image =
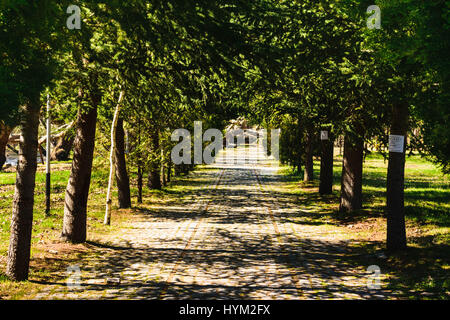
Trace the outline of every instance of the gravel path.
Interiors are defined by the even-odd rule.
[[[73,269],[80,268],[79,286],[68,287],[64,284],[46,286],[34,299],[368,299],[385,298],[386,293],[381,290],[371,290],[367,288],[367,265],[356,265],[345,258],[353,253],[347,238],[339,229],[300,223],[291,218],[299,209],[294,198],[286,193],[275,191],[274,187],[282,183],[272,162],[256,150],[251,150],[251,163],[225,164],[225,153],[210,168],[219,170],[201,170],[193,174],[207,182],[203,187],[194,191],[189,199],[173,205],[167,205],[142,216],[113,237],[98,254],[88,256]],[[235,157],[242,159],[243,149],[239,149]],[[72,278],[77,281],[75,272]]]

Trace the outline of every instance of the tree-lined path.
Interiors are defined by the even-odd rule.
[[[450,19],[448,1],[395,0],[387,1],[244,0],[148,1],[48,1],[14,0],[0,2],[0,299],[41,298],[137,298],[163,299],[186,298],[366,298],[447,299],[450,295],[450,184],[449,83]],[[251,145],[252,163],[224,163],[234,149],[241,160],[246,149],[241,145],[254,140],[256,130],[279,164],[265,157],[263,150]],[[241,147],[227,149],[216,164],[203,166],[225,146],[236,143]],[[230,129],[245,129],[244,139],[229,139]],[[377,273],[382,270],[381,290],[370,288]],[[76,286],[66,286],[67,277]]]
[[[350,258],[355,254],[349,245],[348,238],[340,228],[301,223],[297,218],[306,213],[295,203],[295,198],[283,191],[283,182],[273,161],[252,149],[251,154],[256,156],[251,163],[231,165],[224,163],[225,152],[218,157],[216,163],[192,173],[192,184],[182,202],[165,204],[148,210],[128,226],[110,238],[107,244],[94,244],[101,249],[101,255],[89,254],[78,263],[82,273],[79,289],[66,287],[65,276],[66,270],[61,270],[61,282],[47,285],[33,298],[71,299],[75,298],[102,299],[270,299],[379,298],[386,297],[386,291],[367,289],[367,265],[357,263]],[[237,159],[241,159],[246,148],[238,148]]]

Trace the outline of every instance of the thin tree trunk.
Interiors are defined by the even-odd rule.
[[[137,183],[138,191],[137,202],[141,205],[143,201],[142,197],[143,187],[143,164],[141,151],[141,119],[139,114],[138,119],[138,157],[137,164],[138,168],[137,177]]]
[[[302,173],[302,164],[300,160],[298,160],[297,162],[296,169],[297,167],[297,172],[299,175],[301,171]]]
[[[321,143],[322,150],[320,172],[320,176],[319,193],[323,195],[326,194],[332,194],[333,184],[333,167],[334,139],[329,135],[329,140],[322,140]]]
[[[116,146],[114,159],[115,167],[116,178],[118,190],[118,196],[119,208],[131,208],[131,197],[129,176],[127,170],[125,154],[125,134],[123,126],[123,119],[119,117],[117,125],[116,136]]]
[[[172,163],[169,159],[167,170],[167,180],[166,178],[167,183],[170,183],[171,179],[172,165]]]
[[[344,138],[343,164],[341,182],[340,211],[343,212],[351,212],[356,211],[362,208],[362,178],[363,156],[363,139],[358,139],[355,144],[351,142],[348,137]]]
[[[311,129],[306,130],[306,134],[305,139],[306,137],[305,146],[305,162],[304,179],[302,179],[306,182],[311,181],[314,179],[313,158],[313,151],[312,147],[313,141],[312,137],[313,138]]]
[[[39,144],[38,149],[39,157],[41,164],[42,164],[46,163],[44,161],[44,157],[46,157],[47,155],[45,149],[41,146]],[[44,155],[45,153],[45,156]]]
[[[50,214],[51,206],[51,136],[51,129],[50,102],[49,95],[47,95],[47,106],[46,110],[47,114],[46,125],[46,134],[47,138],[46,145],[46,187],[45,185],[46,193],[46,209],[45,214],[47,218]],[[41,156],[42,158],[42,153]]]
[[[87,111],[80,108],[78,116],[77,125],[76,136],[74,144],[74,154],[72,164],[71,173],[66,191],[63,225],[61,238],[72,243],[82,243],[86,241],[86,231],[87,205],[91,176],[94,147],[95,147],[95,136],[97,116],[97,107],[101,97],[95,93],[92,97],[92,105]]]
[[[158,155],[155,160],[151,161],[150,166],[148,181],[148,187],[151,189],[161,190],[162,187],[161,182],[161,175],[160,177],[161,167],[160,169],[161,161],[159,155]],[[160,151],[159,133],[156,129],[155,131],[152,135],[152,151],[156,153]]]
[[[387,249],[390,251],[396,251],[405,249],[407,245],[405,223],[404,194],[405,155],[406,147],[406,138],[408,127],[408,104],[402,103],[394,107],[390,131],[390,135],[399,135],[404,137],[404,141],[403,152],[389,152],[389,157],[387,179]]]
[[[167,185],[166,174],[166,170],[164,154],[164,150],[161,146],[161,178],[162,186],[166,187],[165,186]]]
[[[163,187],[167,186],[166,173],[166,168],[164,164],[162,162],[161,167],[161,183]]]
[[[110,157],[109,156],[110,164],[110,170],[108,182],[106,203],[106,207],[104,221],[105,226],[110,224],[112,201],[112,194],[111,196],[112,190],[113,178],[115,171],[114,156],[116,152],[116,139],[117,127],[119,118],[121,103],[123,96],[123,91],[121,91],[119,97],[117,105],[115,109],[113,120],[111,127],[111,133],[110,138],[111,136]]]
[[[296,154],[298,155],[295,159],[295,165],[297,169],[297,173],[300,174],[301,171],[302,173],[302,167],[304,164],[304,160],[302,155],[304,152],[304,145],[301,143],[303,135],[303,128],[301,124],[300,120],[298,120],[298,121],[295,134],[296,136],[296,140],[300,142],[296,144],[297,151]],[[298,115],[298,119],[302,119],[301,118],[301,115]]]
[[[12,279],[18,281],[28,280],[32,229],[34,199],[35,183],[35,178],[37,167],[38,132],[39,122],[39,97],[36,100],[29,103],[24,107],[23,117],[21,121],[22,135],[19,145],[19,159],[17,169],[14,199],[12,213],[10,241],[8,252],[6,275]]]
[[[137,178],[138,192],[137,202],[140,204],[142,204],[143,200],[142,198],[143,184],[143,172],[142,165],[140,164],[138,164],[138,174]]]

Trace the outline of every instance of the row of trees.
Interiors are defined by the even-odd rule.
[[[233,102],[225,99],[245,78],[245,73],[268,61],[265,45],[257,40],[257,30],[253,30],[273,4],[267,1],[256,1],[250,5],[240,1],[221,2],[205,0],[186,3],[175,1],[135,1],[131,3],[91,1],[75,2],[81,9],[80,29],[67,29],[66,8],[74,3],[46,1],[16,1],[2,2],[0,18],[2,92],[2,120],[11,125],[19,125],[21,132],[20,151],[12,216],[10,246],[8,252],[7,275],[16,280],[27,280],[30,255],[39,121],[43,98],[51,91],[53,106],[53,117],[62,118],[75,124],[72,167],[66,190],[62,238],[73,243],[86,242],[87,205],[96,137],[96,132],[112,133],[111,158],[119,191],[119,207],[126,208],[131,206],[129,179],[125,154],[125,122],[129,140],[133,141],[129,151],[128,163],[137,167],[139,192],[138,201],[142,201],[143,174],[148,173],[148,186],[157,190],[169,179],[173,168],[176,173],[189,171],[189,166],[171,168],[170,157],[170,132],[176,128],[192,128],[194,120],[203,120],[204,126],[220,127],[224,119],[235,116]],[[108,193],[106,223],[109,223],[110,197]],[[69,19],[77,19],[76,14]]]
[[[404,1],[381,3],[384,18],[382,30],[367,30],[365,12],[368,4],[349,0],[336,2],[324,1],[227,0],[166,1],[46,1],[3,1],[0,10],[0,96],[2,125],[9,128],[19,125],[22,135],[13,210],[7,273],[14,280],[25,280],[28,276],[33,210],[39,119],[46,94],[51,92],[54,118],[60,119],[74,127],[73,146],[72,168],[66,191],[62,238],[78,244],[86,240],[87,206],[95,142],[100,140],[111,153],[110,192],[113,175],[117,181],[119,208],[131,207],[129,167],[137,168],[138,202],[142,202],[142,190],[146,174],[148,187],[157,189],[169,181],[172,173],[186,172],[190,166],[173,166],[170,161],[171,131],[176,128],[193,129],[194,120],[202,120],[204,127],[222,128],[226,120],[244,114],[269,127],[278,127],[291,134],[282,134],[282,160],[304,168],[306,181],[313,178],[313,158],[317,131],[327,130],[331,139],[322,145],[321,193],[332,192],[332,140],[339,135],[345,136],[341,205],[343,212],[361,208],[361,180],[364,143],[376,138],[386,145],[386,130],[390,126],[390,133],[405,135],[413,122],[421,125],[425,150],[448,171],[448,155],[442,147],[448,146],[448,137],[435,130],[440,125],[443,130],[448,111],[445,107],[448,79],[443,64],[435,63],[445,51],[428,40],[430,32],[443,39],[437,28],[448,26],[448,15],[438,15],[445,10],[445,1],[436,1],[430,4],[412,0],[408,2],[413,10],[405,11],[400,6]],[[388,238],[388,248],[401,250],[405,245],[402,203],[404,154],[390,154],[388,181],[388,233],[396,238]],[[80,29],[67,29],[67,7],[74,4],[81,8]],[[110,220],[111,197],[108,191],[106,223]],[[428,14],[412,19],[418,7]],[[439,106],[430,113],[426,107],[431,101]]]
[[[335,3],[330,1],[309,2],[299,1],[282,2],[290,13],[282,25],[282,34],[290,34],[293,25],[301,31],[295,36],[279,38],[278,46],[291,51],[284,59],[282,76],[274,84],[271,80],[265,83],[267,90],[255,99],[251,115],[270,126],[282,128],[281,147],[281,161],[296,167],[299,172],[303,169],[305,182],[313,179],[313,155],[321,156],[319,193],[324,194],[332,193],[333,173],[333,144],[336,137],[344,137],[343,165],[341,179],[340,212],[359,211],[362,207],[362,175],[364,154],[374,147],[385,154],[389,143],[389,135],[404,136],[404,152],[389,152],[386,195],[387,209],[387,246],[389,250],[400,250],[406,247],[404,200],[404,175],[406,150],[417,150],[440,165],[444,173],[449,173],[448,149],[450,150],[448,130],[444,127],[449,115],[448,102],[448,60],[444,56],[448,52],[449,8],[445,1],[424,2],[420,1],[374,1],[381,9],[381,29],[368,28],[366,10],[373,1],[349,1]],[[320,131],[328,131],[328,140],[320,140]]]

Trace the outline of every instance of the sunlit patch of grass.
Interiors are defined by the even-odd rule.
[[[65,192],[70,172],[70,166],[66,161],[61,164],[54,163],[55,168],[51,176],[51,208],[50,216],[45,217],[45,185],[46,175],[40,164],[36,176],[35,202],[33,216],[32,243],[30,269],[30,280],[37,279],[52,279],[52,265],[59,260],[65,265],[72,259],[77,258],[69,255],[58,259],[48,259],[47,245],[54,242],[58,243],[63,221]],[[9,242],[11,212],[16,174],[0,172],[0,297],[15,298],[20,298],[29,294],[29,292],[39,287],[39,285],[30,281],[17,284],[8,280],[3,273],[6,267],[6,259]],[[104,162],[94,161],[88,205],[88,239],[94,239],[100,236],[116,231],[124,222],[129,220],[136,213],[132,210],[118,210],[114,204],[113,209],[111,226],[104,226],[103,221],[105,206],[108,169]],[[117,192],[113,191],[113,197],[117,200]],[[36,261],[40,261],[40,266],[36,267]]]
[[[341,257],[346,260],[353,259],[356,265],[378,264],[384,274],[388,275],[388,288],[399,293],[401,297],[422,298],[421,293],[426,292],[437,298],[448,298],[449,286],[448,276],[449,270],[449,180],[432,164],[415,156],[407,161],[405,199],[409,248],[404,254],[391,255],[385,260],[374,258],[375,254],[384,248],[386,225],[384,214],[387,164],[380,155],[374,154],[367,157],[364,166],[364,209],[353,215],[338,214],[341,165],[340,157],[335,158],[333,194],[324,196],[318,195],[319,162],[315,161],[315,172],[316,180],[311,183],[302,183],[303,172],[298,173],[287,167],[281,167],[280,171],[284,176],[283,181],[273,184],[272,189],[277,195],[280,202],[294,198],[300,213],[294,217],[286,217],[287,222],[317,227],[321,234],[331,238],[337,230],[342,231],[342,239],[350,240],[357,254]],[[106,235],[114,233],[138,215],[151,214],[167,203],[174,202],[181,204],[195,196],[199,190],[207,188],[219,170],[202,167],[186,176],[172,177],[172,183],[161,190],[149,190],[144,186],[144,204],[136,205],[136,172],[130,173],[134,209],[118,210],[116,206],[117,192],[113,192],[114,202],[111,227],[103,225],[103,220],[108,174],[108,165],[104,159],[95,158],[88,207],[88,238],[92,241],[103,241]],[[49,254],[47,249],[50,244],[57,243],[61,231],[65,189],[69,175],[69,169],[55,171],[52,177],[52,209],[50,217],[44,217],[44,198],[45,173],[38,171],[32,247],[32,259],[30,279],[60,282],[64,279],[56,278],[52,270],[60,270],[83,256],[74,247],[66,253]],[[0,266],[4,269],[6,258],[15,174],[0,173]],[[17,298],[29,297],[31,292],[38,291],[40,284],[30,281],[19,284],[11,283],[0,271],[0,297]],[[198,175],[199,171],[210,175]],[[93,249],[87,246],[86,250]]]
[[[378,259],[372,262],[380,265],[382,272],[389,275],[388,288],[403,298],[420,299],[450,299],[449,267],[450,257],[450,177],[442,174],[438,167],[417,155],[407,157],[405,173],[405,209],[409,249],[403,253],[393,254],[385,261]],[[364,163],[363,178],[363,210],[352,215],[348,214],[342,215],[338,213],[340,182],[342,165],[340,156],[335,157],[333,195],[319,196],[316,183],[306,184],[302,182],[303,172],[296,172],[287,167],[280,168],[286,183],[285,192],[296,196],[299,208],[308,210],[308,224],[314,223],[318,226],[324,223],[333,223],[337,226],[345,226],[349,237],[362,251],[362,260],[354,263],[368,264],[367,253],[379,252],[385,248],[386,222],[384,211],[386,203],[386,187],[387,163],[381,154],[374,153],[367,156]],[[315,161],[315,178],[318,180],[320,163]]]
[[[0,172],[0,185],[3,186],[10,185],[14,185],[15,183],[16,177],[16,173],[8,173]]]
[[[36,176],[35,203],[34,208],[30,270],[30,281],[15,283],[7,279],[3,272],[6,267],[6,259],[9,241],[11,210],[16,176],[14,172],[0,172],[0,298],[19,299],[29,297],[32,292],[38,291],[40,285],[33,280],[57,282],[62,280],[56,278],[52,270],[64,270],[70,263],[74,263],[81,258],[78,247],[69,245],[69,250],[64,254],[59,253],[55,256],[48,252],[48,246],[59,246],[64,212],[64,204],[65,192],[70,173],[70,161],[68,162],[54,163],[51,178],[51,204],[52,208],[49,217],[45,217],[45,183],[46,177],[44,165],[39,164]],[[206,187],[210,179],[198,173],[205,172],[216,175],[219,170],[201,166],[197,167],[196,171],[184,176],[172,177],[172,182],[162,190],[150,190],[144,185],[143,194],[144,204],[138,205],[136,201],[137,193],[137,172],[130,172],[131,190],[133,209],[119,210],[117,206],[117,187],[113,185],[113,208],[110,226],[105,226],[103,222],[106,202],[106,194],[109,171],[109,164],[103,150],[97,148],[94,160],[88,201],[87,234],[89,241],[102,241],[125,226],[135,217],[142,214],[142,209],[148,214],[148,209],[157,207],[171,201],[182,201],[186,198],[193,195],[196,191]],[[87,246],[88,250],[93,249]],[[144,184],[146,180],[144,176]]]

